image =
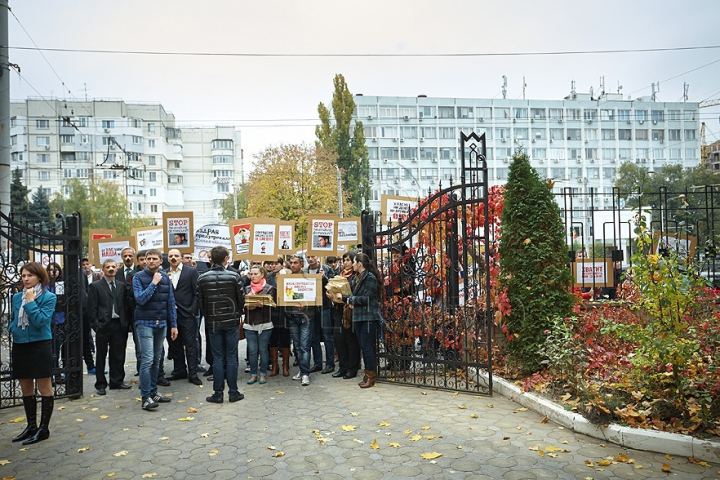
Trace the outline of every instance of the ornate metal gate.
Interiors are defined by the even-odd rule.
[[[496,231],[488,208],[492,200],[488,186],[485,136],[461,135],[462,164],[460,183],[438,188],[396,221],[378,212],[365,212],[362,218],[363,250],[376,260],[385,284],[383,308],[385,327],[377,348],[378,364],[378,380],[399,383],[492,395],[492,339],[491,278],[489,273],[494,264],[491,252],[495,247],[492,234]]]
[[[12,339],[7,331],[12,312],[12,295],[22,290],[19,271],[22,264],[29,261],[37,261],[46,266],[53,261],[62,267],[62,276],[53,286],[58,296],[58,304],[52,325],[55,366],[53,373],[54,397],[80,397],[83,391],[82,374],[82,298],[85,294],[80,282],[80,263],[82,252],[81,219],[79,215],[66,216],[58,215],[55,222],[29,223],[12,218],[0,213],[0,342],[0,409],[23,404],[18,382],[12,379],[12,364],[11,359]]]

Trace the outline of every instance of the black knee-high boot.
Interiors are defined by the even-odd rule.
[[[23,396],[23,402],[27,420],[27,426],[21,434],[13,438],[11,442],[16,442],[25,440],[35,435],[37,431],[37,404],[35,396]]]
[[[23,445],[33,444],[48,438],[50,434],[49,429],[49,423],[53,412],[54,404],[54,396],[42,396],[41,411],[41,417],[40,424],[35,435],[23,442]]]

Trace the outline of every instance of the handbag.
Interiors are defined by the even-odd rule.
[[[245,322],[244,321],[240,323],[238,339],[239,341],[244,340],[245,340],[246,337],[244,329],[244,324]]]
[[[343,328],[347,329],[351,329],[352,319],[352,309],[348,307],[350,306],[345,306],[343,307],[342,318],[342,322]]]

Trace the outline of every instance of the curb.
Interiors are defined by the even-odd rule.
[[[513,401],[542,415],[564,427],[579,433],[610,442],[629,448],[658,453],[697,458],[710,462],[720,463],[720,442],[699,439],[686,435],[643,429],[625,427],[615,424],[604,427],[591,423],[581,415],[566,410],[551,401],[531,393],[525,393],[519,387],[504,379],[493,376],[493,391]],[[480,373],[481,377],[487,378],[486,374]]]

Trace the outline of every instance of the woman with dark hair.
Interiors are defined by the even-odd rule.
[[[273,329],[272,313],[274,309],[258,301],[254,303],[246,301],[246,314],[243,326],[248,346],[248,355],[250,366],[250,378],[246,383],[250,385],[256,383],[265,384],[269,360],[268,345]],[[276,289],[266,281],[267,272],[263,266],[255,265],[250,268],[247,276],[250,280],[250,284],[245,289],[245,295],[271,295],[273,300],[276,301]],[[260,356],[260,367],[258,372],[258,352]]]
[[[358,339],[353,330],[352,319],[353,310],[349,306],[342,303],[334,303],[333,313],[334,342],[338,355],[339,370],[331,375],[335,378],[341,377],[345,379],[355,378],[360,367],[360,348],[358,343]],[[341,269],[338,275],[346,278],[351,285],[356,277],[353,265],[356,254],[354,251],[348,251],[342,257],[342,264]],[[333,298],[329,292],[325,294],[329,297],[327,298]]]
[[[28,425],[21,434],[13,438],[12,442],[23,441],[23,445],[33,444],[49,438],[49,424],[54,405],[51,378],[53,365],[51,323],[55,311],[56,295],[45,290],[49,280],[46,272],[40,263],[32,262],[22,266],[20,272],[23,285],[23,291],[14,295],[12,299],[12,318],[8,328],[13,338],[12,353],[12,377],[18,379],[22,390],[23,400]],[[37,426],[37,404],[35,396],[35,382],[42,399],[40,426]]]
[[[375,384],[376,376],[376,359],[374,349],[374,343],[378,336],[381,316],[380,309],[380,298],[382,291],[379,287],[379,281],[381,277],[375,265],[366,254],[361,253],[356,255],[353,265],[356,276],[351,285],[353,294],[349,295],[336,294],[336,298],[342,298],[352,310],[352,318],[354,330],[357,337],[361,352],[365,369],[363,380],[358,384],[362,388],[369,388]]]
[[[65,303],[64,284],[62,280],[62,269],[58,263],[50,262],[46,269],[48,276],[48,285],[44,288],[48,291],[55,294],[57,299],[51,326],[52,334],[53,362],[53,369],[59,368],[61,356],[64,365],[65,359],[65,355],[62,348],[65,338]],[[64,377],[60,374],[56,374],[54,379],[56,384],[60,384],[64,382]]]
[[[290,332],[285,320],[284,315],[280,315],[280,308],[274,308],[272,312],[273,327],[269,345],[270,362],[272,366],[269,376],[277,376],[279,373],[279,352],[282,351],[282,374],[286,377],[290,375],[290,366],[289,362],[290,356]],[[283,256],[278,256],[277,260],[271,263],[272,272],[268,272],[268,282],[277,289],[277,275],[283,273],[284,261]]]

